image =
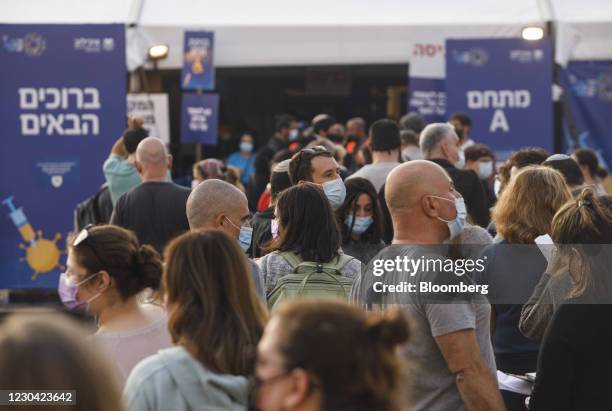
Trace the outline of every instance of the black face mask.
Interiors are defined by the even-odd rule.
[[[339,134],[328,134],[327,137],[330,140],[335,143],[340,144],[343,142],[344,138],[344,136]]]
[[[256,404],[260,389],[264,384],[273,383],[280,380],[288,375],[292,371],[288,371],[266,380],[263,380],[258,377],[254,375],[249,378],[248,399],[248,411],[258,411]]]
[[[463,129],[459,127],[455,127],[455,131],[459,139],[462,139],[463,137]]]

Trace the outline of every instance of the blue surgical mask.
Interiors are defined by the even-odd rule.
[[[339,176],[337,179],[323,183],[323,187],[325,194],[334,210],[339,208],[343,203],[346,197],[346,188],[342,180]]]
[[[467,211],[463,197],[455,198],[454,201],[444,197],[432,196],[433,197],[452,202],[454,202],[456,211],[456,215],[455,219],[451,220],[445,220],[439,217],[438,219],[446,223],[449,229],[450,234],[449,239],[452,239],[459,235],[465,226],[467,218]]]
[[[251,245],[252,235],[253,231],[252,227],[246,226],[239,227],[232,222],[228,217],[224,218],[234,227],[239,230],[239,237],[238,239],[240,247],[246,252]]]
[[[246,152],[251,153],[253,149],[253,143],[247,142],[241,142],[240,145],[240,151],[242,152]]]
[[[352,233],[357,235],[361,235],[372,225],[373,221],[373,217],[371,216],[365,217],[355,216],[353,224],[353,215],[347,215],[345,219],[345,224],[350,230],[352,225]]]

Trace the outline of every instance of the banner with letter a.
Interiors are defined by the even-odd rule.
[[[0,66],[3,72],[0,87],[0,123],[3,129],[0,156],[0,283],[0,288],[57,288],[59,273],[65,269],[66,237],[73,228],[74,207],[95,193],[104,180],[102,166],[114,142],[126,127],[125,28],[122,24],[93,25],[1,25],[0,29]]]
[[[447,113],[466,112],[472,119],[472,130],[470,134],[475,141],[489,145],[500,159],[506,159],[511,151],[527,146],[538,146],[553,152],[552,49],[550,39],[546,38],[538,41],[529,41],[511,38],[512,39],[490,39],[446,40],[446,75]]]

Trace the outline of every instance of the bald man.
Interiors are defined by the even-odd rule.
[[[175,184],[167,180],[168,171],[172,165],[172,156],[168,153],[164,143],[160,139],[153,137],[147,137],[138,144],[136,151],[136,156],[134,165],[140,176],[142,182],[120,197],[115,206],[111,219],[111,223],[134,231],[137,235],[141,244],[151,244],[158,252],[162,253],[167,243],[173,238],[189,229],[185,210],[187,199],[190,193],[189,189]]]
[[[244,193],[234,186],[224,181],[216,179],[208,179],[197,185],[190,194],[186,206],[186,213],[190,230],[211,229],[218,229],[223,231],[238,242],[245,252],[250,247],[252,240],[252,229],[249,223],[250,214],[247,199]],[[263,297],[263,286],[258,267],[253,261],[249,259],[249,265],[257,292]]]
[[[461,299],[449,303],[448,294],[434,296],[420,292],[420,283],[433,281],[437,284],[454,284],[469,279],[457,276],[452,272],[442,272],[418,270],[409,274],[395,269],[386,272],[384,277],[373,277],[370,266],[356,283],[353,295],[365,302],[373,300],[374,281],[381,281],[385,284],[399,284],[404,281],[417,285],[414,292],[388,292],[376,296],[376,303],[387,304],[401,304],[410,315],[415,331],[415,338],[406,348],[406,353],[419,378],[413,378],[409,391],[412,395],[411,409],[415,411],[426,410],[447,411],[466,410],[505,410],[497,385],[495,361],[490,338],[490,307],[484,295],[466,295]],[[452,180],[442,167],[432,162],[423,160],[414,160],[395,167],[388,176],[385,188],[385,196],[391,216],[394,230],[393,245],[382,251],[375,259],[392,260],[398,256],[409,256],[411,260],[428,259],[444,259],[442,243],[459,235],[465,223],[466,212],[461,195],[455,190]]]

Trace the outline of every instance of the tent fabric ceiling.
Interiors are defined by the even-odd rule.
[[[0,23],[131,23],[138,19],[138,28],[128,30],[128,68],[132,69],[143,63],[148,46],[158,43],[170,44],[171,53],[160,67],[176,68],[181,66],[182,32],[187,29],[213,30],[216,34],[216,66],[326,64],[407,63],[411,58],[412,48],[417,42],[443,44],[444,38],[497,37],[519,36],[522,27],[532,24],[543,25],[549,13],[557,24],[557,42],[564,59],[612,59],[612,0],[512,0],[502,1],[480,0],[438,0],[430,2],[411,0],[335,0],[288,1],[284,0],[228,0],[224,1],[200,0],[2,0],[0,4]]]

